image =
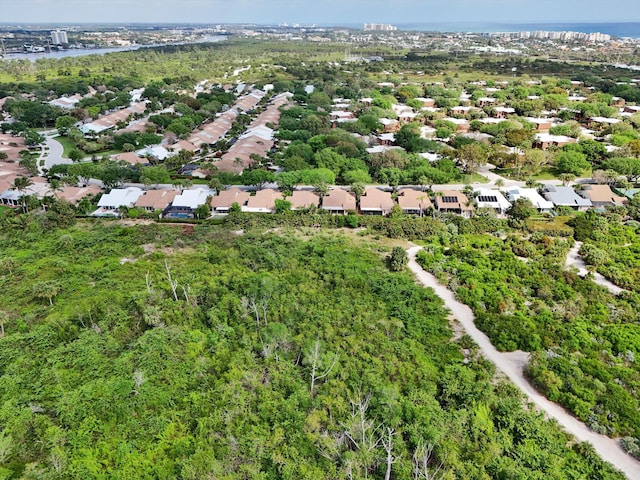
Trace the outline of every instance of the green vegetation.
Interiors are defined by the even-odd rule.
[[[450,248],[433,246],[419,256],[420,262],[454,290],[459,299],[470,306],[476,316],[476,324],[487,334],[498,349],[509,351],[520,349],[532,353],[528,373],[533,383],[551,400],[562,404],[596,431],[614,436],[640,434],[639,396],[640,372],[634,358],[640,347],[637,306],[640,299],[637,293],[625,293],[616,297],[604,289],[564,268],[564,260],[572,241],[565,237],[571,233],[548,224],[532,234],[510,233],[503,239],[490,235],[462,235],[452,238]],[[600,223],[611,226],[607,246],[623,226],[602,216],[589,215]],[[630,279],[627,285],[635,286]]]
[[[5,217],[0,240],[2,331],[0,342],[0,412],[1,470],[5,478],[227,478],[384,478],[388,450],[392,452],[391,472],[400,478],[422,475],[469,479],[490,477],[621,479],[584,444],[567,446],[568,437],[522,404],[514,387],[493,380],[493,369],[464,338],[453,343],[441,303],[430,291],[416,286],[408,272],[388,272],[379,246],[358,246],[341,236],[315,235],[306,240],[247,232],[239,237],[217,226],[188,229],[153,224],[127,227],[115,222],[80,223],[62,230],[46,228],[34,220],[25,229],[13,223],[21,217]]]

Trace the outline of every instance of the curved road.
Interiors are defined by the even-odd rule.
[[[56,133],[49,133],[45,136],[46,142],[46,146],[48,147],[48,151],[43,149],[40,157],[38,160],[38,168],[41,175],[45,169],[48,170],[54,165],[61,164],[70,164],[74,162],[71,159],[63,157],[64,150],[62,144],[55,139]]]
[[[579,250],[584,242],[576,241],[574,245],[569,251],[566,259],[565,266],[572,266],[577,268],[580,276],[585,276],[589,273],[586,264],[579,254]],[[593,281],[598,284],[606,288],[616,296],[625,290],[613,283],[598,272],[593,272]]]
[[[450,290],[439,283],[435,276],[427,272],[416,262],[415,257],[417,253],[423,247],[413,247],[407,250],[409,258],[408,266],[423,286],[432,288],[458,320],[465,330],[479,346],[486,358],[493,362],[528,398],[532,402],[550,418],[554,419],[569,433],[581,442],[589,442],[600,456],[622,472],[630,479],[640,479],[640,463],[625,453],[616,441],[606,436],[595,433],[560,406],[550,401],[532,387],[524,375],[524,369],[527,363],[528,353],[519,351],[508,353],[501,353],[492,345],[488,337],[475,326],[473,313],[469,307],[456,300],[455,296]]]

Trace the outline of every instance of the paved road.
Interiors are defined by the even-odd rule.
[[[569,251],[565,262],[565,266],[572,266],[578,268],[578,273],[582,276],[586,276],[589,272],[584,261],[579,254],[579,250],[584,242],[576,241],[574,245]],[[616,285],[599,273],[594,271],[593,274],[593,281],[598,284],[608,289],[612,293],[616,295],[620,294],[624,289]]]
[[[423,286],[433,288],[436,294],[444,301],[446,306],[458,320],[465,330],[479,346],[484,355],[518,387],[528,398],[532,402],[550,418],[554,419],[569,433],[581,442],[589,442],[601,457],[623,472],[630,479],[635,480],[640,479],[640,463],[625,453],[616,441],[608,437],[595,433],[560,406],[548,400],[536,390],[530,384],[524,376],[524,370],[528,357],[528,353],[519,351],[508,353],[501,353],[492,345],[488,337],[474,325],[474,316],[470,308],[455,299],[455,295],[448,289],[438,282],[435,277],[421,268],[415,259],[416,254],[423,247],[413,247],[407,250],[410,259],[408,266]]]
[[[63,157],[63,146],[53,137],[58,135],[49,133],[45,137],[48,150],[43,150],[38,161],[38,168],[41,175],[44,170],[49,170],[53,165],[62,164],[69,164],[73,163],[71,159]]]

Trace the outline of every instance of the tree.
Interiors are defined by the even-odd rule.
[[[524,220],[535,214],[537,210],[529,199],[525,198],[519,198],[514,201],[510,208],[506,211],[507,215],[516,220]]]
[[[365,189],[365,185],[361,183],[353,183],[350,188],[352,193],[356,196],[356,200],[359,202],[360,201],[360,197],[364,194]]]
[[[282,199],[276,199],[275,202],[275,212],[278,213],[283,213],[288,211],[291,210],[292,203],[290,201]]]
[[[574,174],[568,173],[562,173],[558,175],[558,179],[562,181],[564,187],[565,186],[566,186],[576,178]]]
[[[15,178],[13,184],[13,189],[17,190],[21,195],[22,208],[25,213],[28,211],[26,200],[26,191],[33,183],[31,179],[27,177],[21,176]]]
[[[76,118],[70,115],[64,115],[57,118],[55,124],[56,129],[57,129],[59,134],[63,136],[67,134],[68,130],[75,125],[78,121]]]
[[[479,143],[474,143],[472,144],[462,145],[457,152],[457,157],[463,165],[466,173],[475,173],[479,167],[487,163],[489,152],[487,147]]]
[[[32,288],[33,293],[36,298],[44,299],[48,300],[50,306],[54,305],[53,304],[53,298],[58,294],[60,290],[60,286],[56,282],[50,281],[42,281],[34,284]]]
[[[35,146],[40,144],[44,142],[45,138],[35,130],[32,129],[28,129],[23,132],[24,141],[27,146]]]
[[[142,167],[140,175],[140,181],[146,185],[150,185],[154,184],[156,187],[160,184],[170,183],[171,179],[168,171],[164,167],[160,166],[151,166],[147,167]]]
[[[77,162],[81,161],[84,157],[83,153],[78,150],[79,149],[73,148],[69,153],[69,157],[72,161]]]
[[[576,151],[561,151],[556,158],[556,166],[560,174],[561,173],[569,173],[578,176],[584,171],[590,168],[590,164],[586,159],[586,155]]]
[[[402,247],[397,246],[392,248],[391,252],[387,258],[387,262],[389,267],[391,271],[402,271],[408,263],[408,256],[406,252]]]

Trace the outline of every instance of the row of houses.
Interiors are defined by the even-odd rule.
[[[470,197],[458,190],[446,190],[435,192],[426,192],[409,187],[400,189],[395,196],[389,191],[375,187],[368,187],[358,201],[353,193],[340,187],[335,187],[322,197],[313,191],[304,189],[296,190],[287,196],[277,190],[269,188],[252,192],[236,187],[216,192],[203,185],[186,190],[146,190],[136,187],[114,189],[100,198],[94,216],[118,216],[122,207],[143,209],[150,212],[161,211],[164,218],[193,218],[197,209],[207,203],[213,215],[226,215],[236,203],[242,212],[275,213],[278,200],[287,200],[292,210],[315,208],[338,214],[357,212],[364,215],[389,215],[397,204],[404,213],[418,215],[433,211],[471,217],[476,209],[494,210],[498,215],[505,215],[515,200],[528,199],[534,208],[542,213],[548,213],[558,207],[566,207],[578,211],[609,206],[623,206],[627,199],[614,193],[608,185],[586,185],[577,191],[570,187],[556,186],[547,186],[540,192],[533,188],[512,187],[503,192],[497,189],[477,188]],[[75,199],[81,192],[74,192]]]

